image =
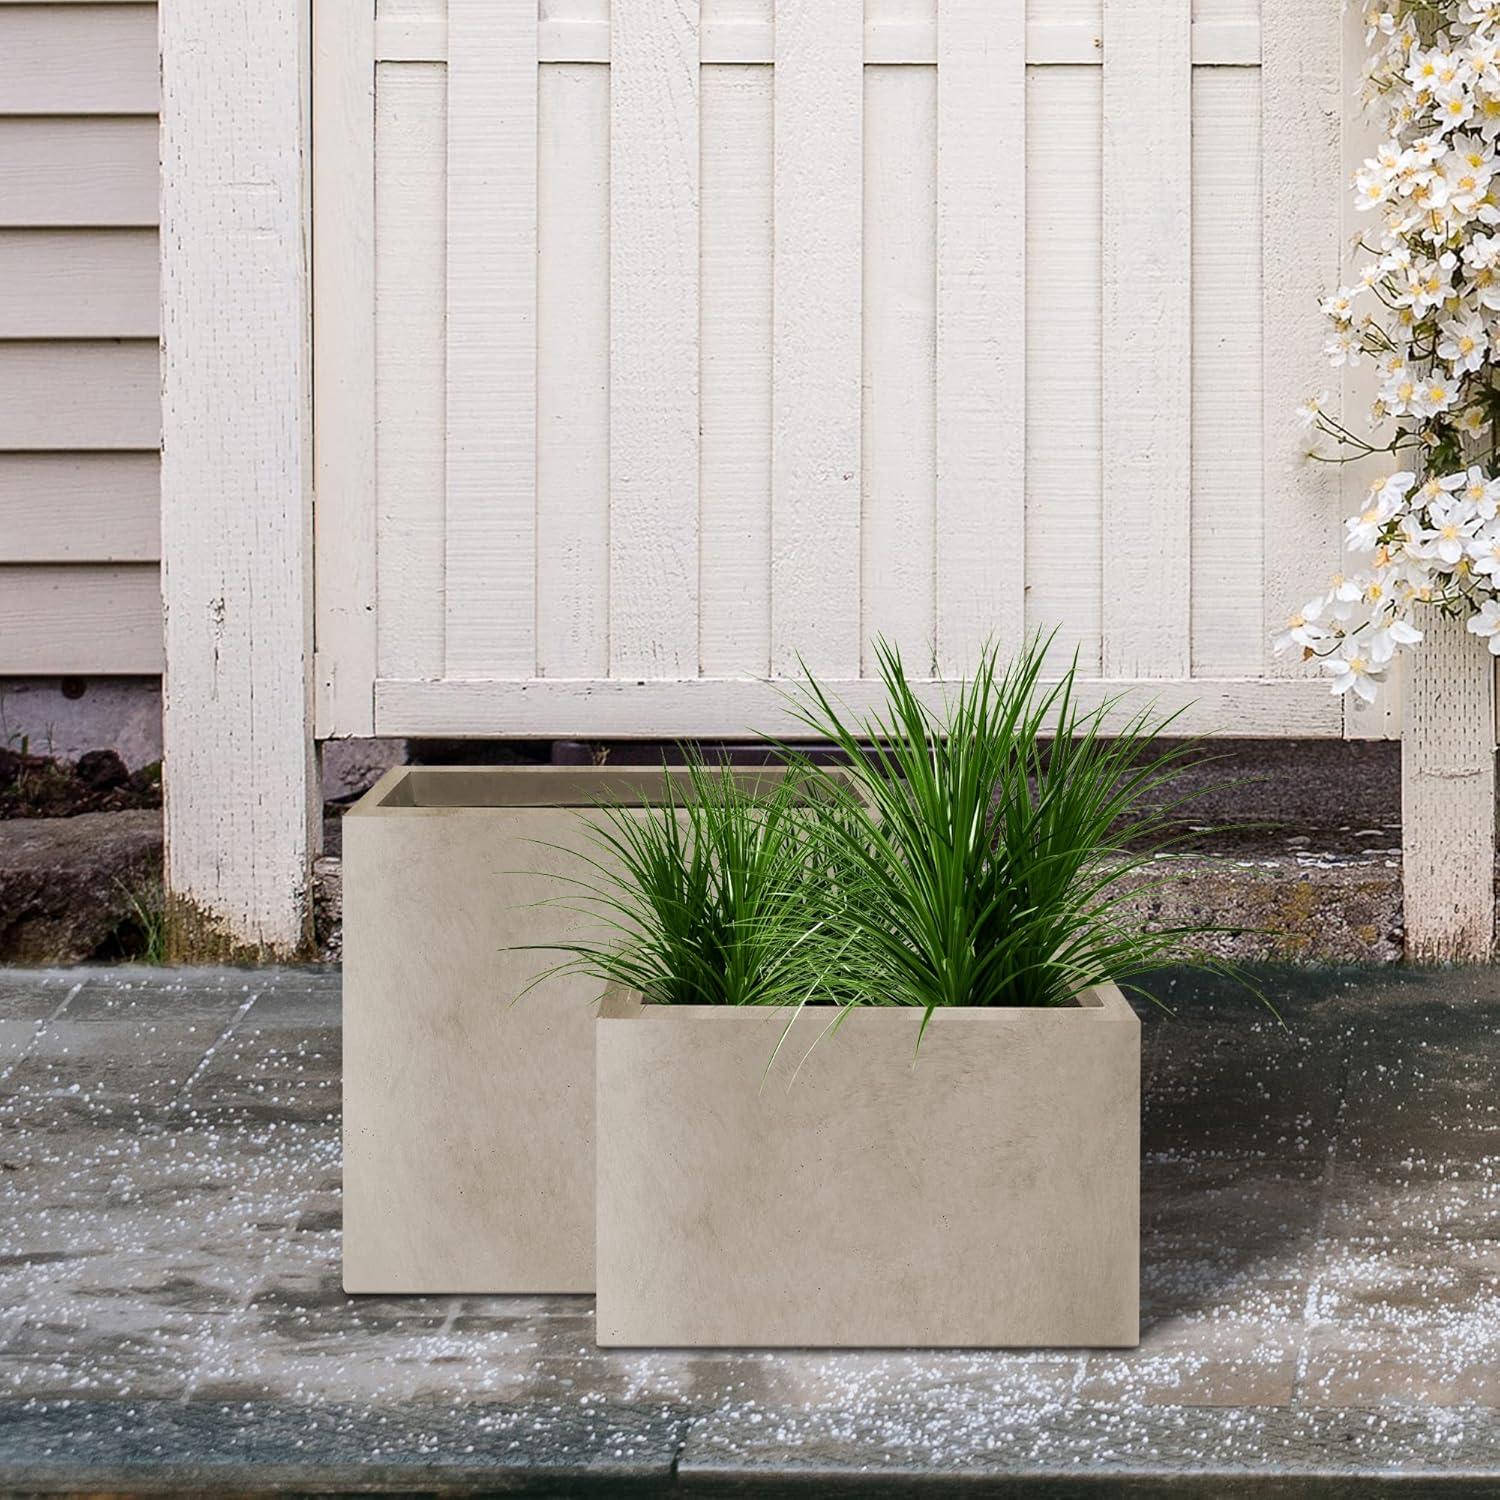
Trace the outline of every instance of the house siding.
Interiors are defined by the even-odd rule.
[[[0,2],[0,676],[156,674],[162,663],[159,551],[158,73],[155,5],[128,0]]]

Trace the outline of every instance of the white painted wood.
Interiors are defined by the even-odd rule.
[[[448,35],[446,18],[389,18],[377,16],[375,24],[375,57],[380,62],[446,62],[448,54]]]
[[[863,95],[863,33],[861,0],[779,0],[775,31],[772,595],[772,671],[794,673],[800,656],[814,672],[827,676],[857,676],[861,656],[860,559]]]
[[[155,115],[159,104],[155,4],[44,4],[6,6],[0,10],[0,113],[11,115]]]
[[[0,454],[0,563],[125,562],[157,561],[160,548],[159,503],[159,456],[155,453],[29,453]]]
[[[616,680],[505,682],[379,681],[376,687],[378,734],[422,735],[570,737],[581,723],[601,737],[641,738],[741,736],[752,732],[791,733],[796,728],[786,713],[785,682],[698,678],[635,683]],[[1185,710],[1174,726],[1181,734],[1290,737],[1337,736],[1342,715],[1323,682],[1310,680],[1208,680],[1173,684],[1153,679],[1139,682],[1080,680],[1079,702],[1092,706],[1123,691],[1130,693],[1125,708],[1154,704],[1163,711]],[[881,689],[867,679],[824,681],[852,712],[859,713],[881,701]],[[935,705],[941,701],[941,683],[918,684],[920,694]]]
[[[1032,66],[1101,65],[1104,51],[1101,23],[1068,19],[1031,20],[1025,31],[1025,61]],[[700,61],[710,65],[768,65],[774,62],[774,29],[769,20],[738,18],[703,21],[700,37]],[[538,28],[538,55],[540,63],[610,63],[610,25],[604,18],[543,17]],[[939,29],[931,20],[866,23],[864,35],[864,60],[871,64],[931,66],[938,61]],[[379,61],[445,61],[448,55],[447,25],[439,15],[401,15],[377,19],[376,44]],[[1254,17],[1194,22],[1191,43],[1193,65],[1254,67],[1260,64],[1260,28]]]
[[[1082,672],[1094,675],[1100,671],[1101,544],[1101,221],[1100,152],[1101,72],[1091,68],[1031,70],[1028,80],[1028,154],[1026,184],[1026,265],[1047,270],[1023,279],[1026,326],[1026,483],[1025,546],[1028,630],[1046,633],[1056,630],[1056,660],[1071,660],[1075,652]]]
[[[447,434],[445,641],[447,668],[452,675],[532,676],[535,665],[535,540],[537,108],[536,17],[533,7],[511,0],[450,0],[448,22],[450,41],[448,133]]]
[[[1348,190],[1340,162],[1341,84],[1340,16],[1337,8],[1311,9],[1297,0],[1263,0],[1262,141],[1262,216],[1264,380],[1264,590],[1263,641],[1282,628],[1287,615],[1324,589],[1340,558],[1337,468],[1307,463],[1308,435],[1291,414],[1309,395],[1331,387],[1334,378],[1321,351],[1327,335],[1318,300],[1338,283],[1340,260],[1340,206]],[[1269,675],[1298,675],[1307,669],[1290,657],[1275,657],[1267,643],[1263,670]],[[1351,80],[1359,67],[1357,55],[1351,62]]]
[[[1377,149],[1385,134],[1379,114],[1346,108],[1341,133],[1342,180],[1338,237],[1343,263],[1338,283],[1354,281],[1367,258],[1356,247],[1369,223],[1369,215],[1359,210],[1356,194],[1349,190],[1356,171]],[[1401,739],[1402,661],[1399,653],[1373,706],[1346,705],[1345,736],[1350,739]],[[1324,364],[1321,382],[1308,390],[1328,390],[1337,397],[1341,411],[1355,418],[1356,431],[1362,414],[1369,411],[1384,380],[1374,360],[1364,360],[1358,367],[1335,370]],[[1338,519],[1363,511],[1371,481],[1392,471],[1389,455],[1375,455],[1338,466],[1337,477],[1338,497],[1334,507]],[[1350,6],[1342,16],[1345,100],[1362,72],[1366,51],[1362,8]],[[1283,618],[1299,608],[1317,589],[1284,601]],[[1311,437],[1298,425],[1303,447],[1311,446]],[[1249,3],[1245,0],[1215,0],[1216,4]],[[1330,570],[1337,564],[1329,557],[1325,566]],[[1337,529],[1337,519],[1330,517],[1330,528]],[[1268,614],[1275,621],[1275,612],[1268,603]]]
[[[1406,664],[1402,754],[1404,915],[1407,957],[1420,961],[1488,962],[1493,954],[1495,915],[1496,791],[1496,720],[1495,663],[1482,642],[1467,633],[1463,623],[1431,614],[1424,623],[1426,640]]]
[[[610,81],[607,69],[586,65],[555,65],[542,71],[540,93],[540,162],[538,220],[537,521],[537,674],[547,676],[607,675],[609,662],[610,415],[609,316],[610,273],[609,112]]]
[[[1192,347],[1192,497],[1191,646],[1193,674],[1208,676],[1257,676],[1264,656],[1262,590],[1262,321],[1260,221],[1261,190],[1260,91],[1257,71],[1243,69],[1201,69],[1195,72],[1192,156],[1192,293],[1195,310]]]
[[[1105,0],[1103,179],[1103,400],[1104,428],[1103,546],[1106,565],[1103,624],[1103,672],[1110,677],[1186,677],[1190,659],[1191,217],[1191,69],[1189,0]]]
[[[154,341],[76,341],[61,342],[23,341],[0,343],[0,451],[32,450],[155,449],[160,443],[159,380],[158,351]]]
[[[115,566],[0,566],[0,676],[33,675],[155,674],[162,669],[162,610],[157,567],[150,564]]]
[[[97,226],[152,226],[158,221],[157,122],[150,118],[0,118],[0,182],[6,185],[0,197],[0,227]]]
[[[937,655],[944,676],[961,675],[988,639],[1013,652],[1025,634],[1026,377],[1026,301],[1017,291],[1027,281],[1025,0],[940,0],[938,21],[936,426],[936,565]]]
[[[442,0],[380,0],[371,44],[392,90],[377,153],[377,310],[379,702],[433,679],[434,704],[503,703],[482,733],[543,733],[529,685],[577,711],[557,732],[735,732],[732,678],[794,672],[799,648],[831,680],[855,680],[870,632],[894,632],[923,669],[958,674],[985,637],[1053,627],[1088,675],[1152,681],[1185,698],[1197,671],[1215,700],[1297,733],[1337,733],[1343,711],[1316,681],[1266,695],[1236,686],[1263,673],[1261,454],[1273,400],[1256,367],[1266,300],[1259,283],[1260,178],[1258,0],[1111,0],[1107,36],[1104,0],[869,0],[701,0],[541,0],[532,58],[467,114],[453,92],[449,125],[492,153],[529,93],[521,73],[536,75],[533,536],[521,559],[536,639],[525,661],[455,660],[450,629],[490,629],[508,584],[459,603],[443,575],[465,545],[444,522],[442,400],[431,370],[445,356],[433,299],[479,295],[456,289],[454,240],[433,211],[456,136],[439,129],[441,60],[474,70],[483,51],[463,45]],[[717,684],[686,717],[661,709],[698,677]],[[644,681],[639,722],[602,687]],[[1142,368],[1171,383],[1175,400],[1142,385]],[[1192,295],[1216,315],[1189,323]],[[432,272],[446,233],[447,276]],[[1113,260],[1104,297],[1106,221]],[[425,733],[447,733],[436,707]]]
[[[698,643],[699,447],[699,57],[697,0],[615,0],[612,17],[611,113],[610,477],[610,657],[613,674],[623,677],[681,677],[696,672]]]
[[[310,936],[310,861],[317,844],[321,804],[312,751],[310,327],[306,256],[309,11],[305,0],[260,0],[252,6],[209,6],[198,0],[164,0],[161,7],[163,330],[163,591],[166,607],[164,704],[167,876],[174,948],[183,955],[243,950],[287,955],[303,950]]]
[[[937,70],[871,66],[865,72],[862,472],[860,632],[864,672],[875,672],[873,641],[882,636],[900,647],[909,660],[930,671],[936,646],[935,555],[936,395],[935,390],[936,303],[935,248]]]
[[[326,737],[369,735],[372,731],[377,628],[375,473],[375,230],[373,8],[369,0],[319,0],[313,9],[313,110],[317,149],[313,180],[313,279],[316,301],[313,403],[317,439],[314,451],[315,713],[317,732]]]
[[[375,365],[377,580],[376,609],[379,669],[386,675],[441,677],[444,671],[445,459],[446,76],[442,66],[380,66],[376,82]]]
[[[159,324],[157,235],[153,230],[0,230],[0,338],[156,338]]]
[[[770,665],[772,382],[772,79],[769,69],[721,65],[704,71],[702,109],[702,494],[700,663],[705,676],[767,675]]]

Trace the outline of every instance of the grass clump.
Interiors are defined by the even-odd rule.
[[[603,923],[605,938],[555,947],[573,956],[552,972],[580,972],[636,991],[651,1003],[677,1005],[799,1005],[820,989],[824,978],[819,956],[827,953],[822,917],[809,902],[817,844],[808,836],[810,810],[807,778],[799,772],[772,774],[752,783],[725,767],[694,761],[687,768],[685,789],[668,777],[661,803],[643,808],[605,807],[593,814],[588,874],[573,881],[572,907]]]
[[[566,969],[632,988],[656,1004],[910,1006],[932,1013],[943,1007],[1053,1007],[1100,983],[1123,984],[1170,962],[1236,972],[1201,949],[1206,926],[1146,930],[1137,908],[1147,888],[1139,873],[1181,837],[1176,816],[1187,799],[1170,792],[1194,745],[1161,741],[1175,717],[1109,699],[1089,708],[1079,699],[1075,663],[1054,683],[1042,679],[1049,640],[1037,638],[1003,668],[996,648],[984,650],[972,678],[934,698],[932,686],[912,683],[896,646],[876,645],[884,705],[856,716],[811,678],[793,696],[792,714],[809,735],[842,751],[848,763],[833,770],[786,746],[776,748],[788,771],[782,781],[749,787],[726,768],[690,766],[687,793],[650,808],[603,811],[588,880],[578,882],[586,905],[605,920],[608,938],[574,945]]]
[[[828,844],[826,863],[840,872],[846,1003],[940,1007],[1045,1007],[1069,1004],[1081,990],[1105,982],[1123,984],[1170,961],[1225,969],[1200,949],[1204,928],[1145,929],[1136,908],[1143,893],[1137,874],[1181,837],[1174,816],[1186,798],[1171,794],[1171,785],[1197,747],[1160,742],[1175,718],[1148,707],[1126,712],[1117,698],[1084,708],[1076,690],[1076,662],[1053,684],[1041,679],[1049,641],[1035,638],[1003,670],[994,647],[985,650],[970,681],[949,689],[937,708],[926,702],[908,676],[897,647],[876,645],[885,705],[851,717],[813,680],[799,693],[795,713],[802,726],[846,752],[855,792],[842,794],[842,816],[819,818],[817,836]]]

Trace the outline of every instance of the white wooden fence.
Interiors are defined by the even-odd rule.
[[[1323,685],[1268,657],[1268,628],[1321,584],[1337,562],[1337,478],[1305,465],[1293,408],[1322,381],[1316,299],[1338,272],[1341,183],[1339,7],[1286,0],[795,0],[675,0],[420,0],[325,0],[332,17],[317,69],[317,262],[328,274],[316,300],[318,734],[730,735],[777,718],[774,678],[806,664],[858,698],[878,632],[936,678],[959,674],[988,634],[1007,644],[1052,626],[1092,680],[1142,681],[1208,733],[1338,735],[1344,716]]]
[[[1139,684],[1199,732],[1291,736],[1392,732],[1390,713],[1353,720],[1303,668],[1268,656],[1268,631],[1336,566],[1341,495],[1332,470],[1306,465],[1292,408],[1328,380],[1316,300],[1338,274],[1346,169],[1362,140],[1343,109],[1359,63],[1358,19],[1332,0],[547,0],[262,0],[232,7],[163,0],[164,587],[168,611],[166,722],[169,879],[191,948],[294,950],[306,939],[318,799],[313,740],[348,735],[732,735],[778,724],[777,681],[804,661],[851,699],[867,697],[870,638],[890,635],[934,681],[960,675],[981,641],[1057,626],[1099,694]],[[1422,653],[1406,734],[1408,936],[1416,953],[1478,956],[1491,942],[1495,738],[1492,676],[1459,631]]]

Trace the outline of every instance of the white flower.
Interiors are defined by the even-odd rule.
[[[1366,508],[1358,515],[1346,521],[1347,543],[1349,550],[1363,552],[1372,550],[1378,543],[1381,532],[1400,510],[1415,481],[1415,476],[1410,473],[1403,473],[1372,481]]]
[[[1393,617],[1386,625],[1377,626],[1365,633],[1365,646],[1370,660],[1377,668],[1386,666],[1390,663],[1399,647],[1415,645],[1422,641],[1424,635],[1403,618]]]
[[[1488,522],[1494,520],[1500,508],[1500,478],[1487,477],[1478,465],[1470,467],[1463,476],[1452,476],[1459,481],[1453,488],[1481,520]]]
[[[1492,655],[1500,656],[1500,600],[1492,598],[1486,600],[1478,613],[1470,617],[1467,623],[1467,631],[1485,639]]]
[[[1315,395],[1309,396],[1303,405],[1297,408],[1296,415],[1298,419],[1305,428],[1310,428],[1316,425],[1329,399],[1329,394],[1326,390]]]
[[[1320,305],[1324,315],[1339,323],[1346,323],[1352,320],[1354,313],[1354,300],[1359,290],[1358,288],[1342,287],[1334,294],[1324,299]]]
[[[1331,632],[1316,622],[1316,616],[1321,601],[1314,600],[1303,610],[1289,617],[1286,629],[1275,636],[1272,647],[1281,655],[1295,646],[1306,652],[1316,652],[1321,645],[1332,638]]]
[[[1476,575],[1500,582],[1500,527],[1490,524],[1478,530],[1469,542],[1469,557],[1473,571]]]
[[[1442,337],[1437,350],[1439,357],[1448,362],[1454,374],[1458,375],[1479,369],[1484,362],[1489,350],[1489,339],[1484,323],[1473,313],[1461,319],[1452,319],[1440,325]]]
[[[1428,507],[1428,524],[1417,529],[1414,545],[1410,549],[1415,557],[1434,558],[1451,568],[1465,558],[1471,541],[1478,529],[1479,519],[1467,502],[1447,496]]]
[[[1411,411],[1428,418],[1446,412],[1453,404],[1456,397],[1455,383],[1433,376],[1418,386],[1410,403]]]
[[[1342,328],[1324,345],[1324,351],[1333,367],[1355,367],[1359,365],[1362,348],[1359,337],[1350,329]]]
[[[1333,694],[1342,695],[1351,691],[1364,703],[1372,703],[1376,696],[1376,685],[1383,675],[1383,667],[1369,656],[1367,649],[1353,636],[1345,638],[1336,652],[1321,659],[1321,667],[1334,678],[1330,687]]]

